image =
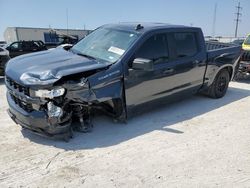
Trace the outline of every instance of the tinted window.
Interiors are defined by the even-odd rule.
[[[17,42],[15,43],[14,43],[10,46],[12,50],[17,50],[21,49],[21,43]]]
[[[158,34],[149,38],[140,48],[137,52],[136,54],[136,58],[143,58],[152,60],[156,63],[165,62],[167,59],[168,61],[169,54],[168,56],[167,41],[167,36],[164,34]]]
[[[22,48],[24,49],[22,50],[27,50],[25,51],[30,50],[31,47],[30,46],[29,42],[23,42]]]
[[[182,57],[191,56],[195,55],[198,51],[196,40],[195,33],[174,33],[174,41],[175,41],[177,57]]]
[[[35,50],[39,49],[39,46],[37,42],[33,42],[31,43],[30,44],[30,48],[33,49],[37,49]]]

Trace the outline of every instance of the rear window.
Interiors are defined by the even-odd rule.
[[[196,39],[195,33],[174,33],[174,37],[176,48],[177,57],[187,57],[194,56],[198,51],[198,49]]]

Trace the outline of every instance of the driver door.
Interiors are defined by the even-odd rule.
[[[143,43],[136,52],[132,59],[130,63],[129,73],[127,77],[125,77],[125,81],[126,103],[128,108],[162,97],[165,93],[165,91],[170,91],[177,86],[175,84],[171,77],[174,73],[174,64],[169,63],[169,57],[167,37],[167,33],[161,33],[157,34],[154,34],[147,39]],[[132,64],[134,60],[138,58],[147,59],[153,61],[153,70],[142,70],[134,69]]]

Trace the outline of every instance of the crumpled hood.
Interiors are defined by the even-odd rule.
[[[66,51],[62,49],[55,49],[53,50],[49,50],[20,56],[10,60],[7,65],[6,70],[6,75],[18,82],[25,85],[47,85],[51,84],[55,82],[64,76],[101,68],[107,67],[111,63],[101,63],[75,54],[71,52]]]

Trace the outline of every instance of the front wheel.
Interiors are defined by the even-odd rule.
[[[210,87],[209,88],[208,95],[212,98],[220,98],[224,96],[225,95],[228,88],[229,83],[230,79],[230,76],[228,70],[224,69],[217,74],[217,75],[214,81]]]

